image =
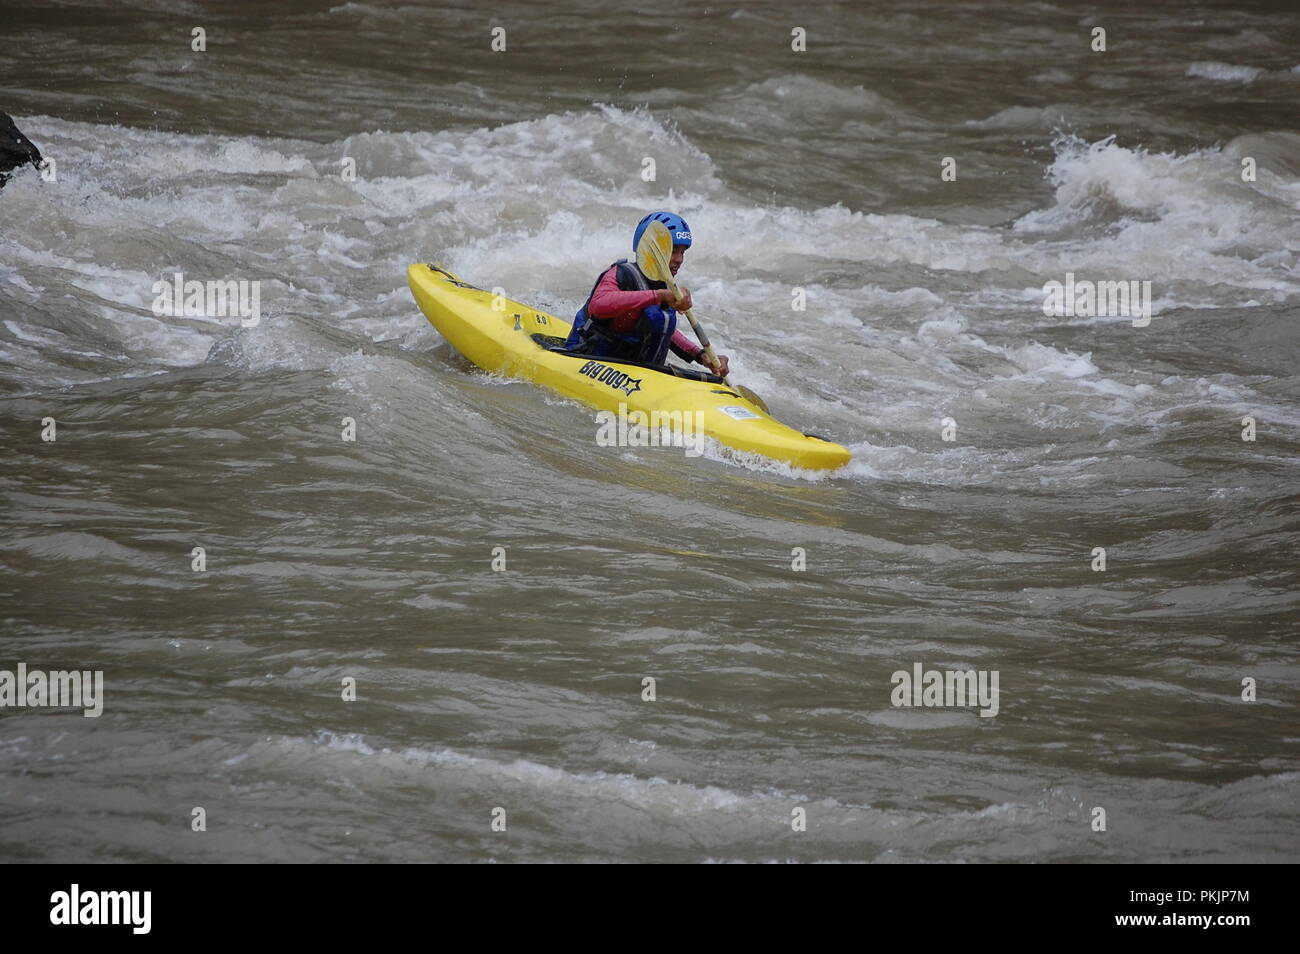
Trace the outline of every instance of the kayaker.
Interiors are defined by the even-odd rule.
[[[679,285],[676,298],[664,282],[650,280],[637,265],[634,254],[633,260],[621,259],[609,266],[597,280],[584,304],[576,314],[565,348],[573,352],[660,365],[665,364],[668,349],[687,362],[699,362],[711,371],[704,356],[704,349],[676,329],[677,311],[692,308],[690,291]],[[653,220],[662,221],[674,238],[669,268],[675,277],[692,242],[690,228],[680,216],[660,210],[648,215],[638,224],[633,237],[634,253],[648,223]],[[728,373],[728,357],[720,355],[720,375]]]

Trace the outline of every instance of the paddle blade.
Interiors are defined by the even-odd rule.
[[[757,394],[747,387],[733,385],[736,391],[753,403],[766,413],[770,413],[766,404]]]
[[[646,227],[636,250],[637,262],[643,273],[652,280],[672,283],[673,279],[669,267],[672,254],[672,235],[663,223],[652,220]]]
[[[637,263],[643,273],[653,281],[664,281],[675,292],[677,287],[670,268],[673,245],[671,233],[663,223],[652,219],[647,225],[636,248]],[[685,313],[701,344],[708,349],[707,353],[712,356],[712,351],[707,335],[689,308]],[[736,391],[767,413],[769,408],[750,388],[736,387]],[[711,362],[716,362],[716,357],[710,357]],[[712,370],[718,371],[715,363]]]

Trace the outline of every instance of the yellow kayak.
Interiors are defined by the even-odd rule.
[[[570,323],[508,299],[495,299],[491,292],[476,288],[435,265],[419,263],[408,267],[408,280],[418,306],[436,329],[464,356],[483,370],[537,383],[594,408],[614,412],[657,412],[663,416],[699,411],[704,435],[736,451],[757,454],[804,469],[827,470],[841,467],[852,458],[846,447],[784,425],[710,373],[567,353],[562,346],[570,331]]]

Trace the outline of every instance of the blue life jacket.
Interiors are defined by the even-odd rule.
[[[607,357],[634,359],[638,356],[648,329],[644,319],[632,333],[614,332],[609,321],[590,317],[587,312],[592,296],[607,272],[607,267],[598,277],[584,303],[576,313],[571,331],[565,343],[566,350]],[[667,288],[666,282],[652,281],[645,277],[639,268],[625,259],[621,259],[609,266],[617,268],[617,285],[621,291],[641,291]],[[669,336],[675,326],[677,313],[667,306],[651,306],[659,309],[666,319]]]

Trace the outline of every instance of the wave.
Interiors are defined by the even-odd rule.
[[[647,109],[605,107],[453,133],[368,131],[329,144],[254,137],[181,136],[35,117],[22,123],[61,160],[59,181],[46,184],[33,174],[15,177],[2,198],[14,224],[0,240],[6,319],[0,323],[1,383],[20,393],[214,363],[251,375],[318,370],[356,394],[388,393],[379,377],[435,374],[441,366],[420,357],[446,348],[410,300],[403,275],[410,261],[438,260],[471,281],[568,318],[603,265],[629,253],[630,229],[648,208],[670,206],[687,216],[697,237],[684,272],[719,350],[731,355],[736,376],[765,396],[784,420],[864,449],[858,474],[954,483],[999,471],[999,450],[956,452],[927,466],[925,448],[949,408],[935,395],[984,393],[966,402],[991,414],[1016,392],[1072,403],[1108,420],[1118,412],[1095,402],[1122,400],[1128,414],[1161,401],[1082,348],[1054,343],[1040,308],[1042,283],[1065,276],[1152,279],[1157,315],[1181,308],[1240,307],[1289,301],[1300,291],[1293,265],[1300,238],[1300,135],[1267,133],[1181,154],[1060,135],[1046,172],[1053,199],[1007,228],[954,224],[916,215],[882,215],[834,205],[808,209],[756,204],[727,186],[711,158],[675,125]],[[152,284],[178,270],[189,278],[261,281],[261,325],[152,314]],[[667,182],[642,182],[640,141],[662,144]],[[1246,154],[1258,161],[1258,181],[1242,183],[1239,170]],[[746,88],[773,97],[790,77]],[[357,181],[339,175],[343,156],[356,160]],[[807,311],[790,307],[795,287],[807,294]],[[1259,398],[1243,385],[1241,403]]]

